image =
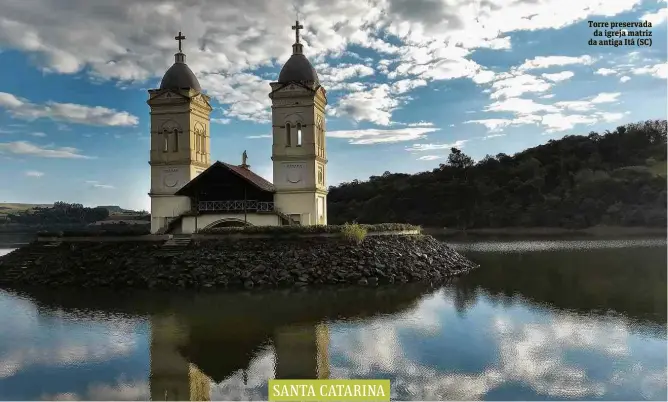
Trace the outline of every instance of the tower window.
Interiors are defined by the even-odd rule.
[[[290,123],[286,123],[286,146],[290,147],[291,145],[291,127]]]
[[[297,126],[297,146],[302,146],[302,136],[301,123],[298,123]]]
[[[174,137],[174,147],[173,152],[177,152],[179,148],[179,143],[178,130],[176,129],[175,128],[173,133]]]
[[[165,129],[163,137],[163,152],[168,152],[169,140],[169,135],[167,131]]]

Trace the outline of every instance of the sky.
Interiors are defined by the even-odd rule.
[[[291,53],[297,14],[303,26],[304,52],[317,70],[328,97],[327,116],[328,186],[389,172],[415,173],[436,168],[455,146],[478,161],[487,154],[514,153],[564,136],[602,132],[630,122],[667,118],[667,62],[666,0],[304,0],[193,0],[171,1],[145,0],[4,0],[0,23],[0,55],[3,73],[0,82],[0,202],[50,203],[61,201],[149,210],[149,126],[148,89],[156,88],[179,48],[174,38],[181,30],[186,37],[182,48],[203,89],[212,98],[211,159],[240,164],[244,149],[253,171],[272,180],[269,87]],[[598,28],[609,31],[648,31],[643,44],[616,46],[587,44],[595,31],[589,22],[651,22],[652,28]]]

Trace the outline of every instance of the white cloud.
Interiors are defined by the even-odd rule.
[[[216,74],[204,74],[199,77],[200,85],[205,88],[208,94],[212,96],[221,104],[225,106],[223,113],[226,117],[261,123],[266,123],[270,122],[271,114],[269,107],[271,106],[271,101],[268,96],[270,89],[270,81],[249,73],[239,73],[230,75]],[[225,124],[222,118],[220,123]]]
[[[221,124],[229,124],[231,121],[231,119],[227,118],[211,118],[211,122]]]
[[[452,148],[462,149],[469,140],[458,140],[452,143],[438,144],[433,143],[425,144],[414,144],[406,148],[407,151],[412,152],[420,152],[438,150],[449,150]]]
[[[43,172],[37,171],[27,171],[26,170],[25,175],[29,177],[33,177],[38,178],[43,176],[44,174]]]
[[[548,128],[545,132],[549,133],[566,130],[574,128],[575,125],[580,124],[590,125],[595,123],[599,120],[596,117],[588,115],[579,115],[575,114],[569,115],[565,115],[561,113],[550,113],[552,114],[547,114],[541,117],[541,123]]]
[[[635,75],[649,75],[653,76],[657,78],[666,79],[668,78],[668,63],[657,64],[652,66],[648,66],[636,68],[631,70],[631,73]]]
[[[419,156],[418,160],[426,161],[430,161],[439,159],[443,158],[443,156],[435,155],[425,155],[420,157]]]
[[[99,106],[94,107],[69,103],[59,103],[50,101],[42,105],[31,103],[26,100],[20,99],[13,95],[8,93],[0,92],[0,107],[7,109],[11,116],[15,118],[31,121],[41,118],[47,118],[56,121],[64,121],[69,123],[73,123],[98,126],[135,126],[138,122],[138,118],[127,112],[121,112],[111,109]]]
[[[594,74],[602,75],[604,76],[616,74],[617,72],[616,70],[608,68],[600,68],[594,72],[596,73]]]
[[[584,55],[579,57],[563,56],[538,56],[533,59],[527,60],[517,68],[521,71],[536,69],[543,69],[557,66],[574,65],[572,64],[591,65],[595,60],[590,56]]]
[[[507,134],[491,134],[484,137],[483,138],[484,140],[494,138],[503,137]]]
[[[464,122],[464,124],[480,124],[485,126],[489,130],[493,132],[496,131],[502,131],[502,129],[512,124],[512,119],[498,119],[490,118],[492,119],[469,120]]]
[[[254,135],[248,136],[245,138],[252,139],[271,138],[272,138],[272,135],[270,134],[262,134],[260,135]]]
[[[632,78],[628,76],[623,76],[621,77],[620,78],[620,82],[623,83],[624,83],[630,80]]]
[[[621,92],[601,93],[587,99],[560,101],[551,104],[539,103],[530,99],[512,97],[494,102],[485,108],[485,112],[501,112],[514,114],[512,118],[505,117],[501,118],[495,117],[464,121],[468,124],[483,124],[491,133],[503,131],[505,127],[532,124],[544,127],[546,133],[568,130],[579,124],[590,125],[601,121],[610,122],[619,120],[625,114],[617,112],[598,110],[599,105],[618,102]],[[584,112],[588,114],[579,114]]]
[[[366,77],[374,74],[374,69],[368,66],[361,64],[340,64],[336,66],[331,66],[325,63],[314,66],[317,72],[321,82],[328,89],[337,84],[352,78],[357,78]]]
[[[440,130],[438,128],[430,127],[405,127],[407,128],[389,129],[372,129],[350,130],[341,130],[328,132],[327,136],[331,138],[343,138],[348,139],[350,144],[366,145],[380,143],[393,143],[406,141],[410,141],[423,138],[426,134]]]
[[[648,21],[654,26],[659,25],[666,22],[668,18],[668,8],[664,7],[657,11],[652,13],[647,13],[640,17],[640,21]]]
[[[485,111],[507,112],[511,112],[520,115],[528,115],[540,112],[553,112],[557,111],[557,108],[551,105],[539,103],[529,99],[519,98],[510,98],[498,101],[497,101],[486,107]]]
[[[570,71],[565,71],[551,74],[547,73],[543,73],[541,76],[546,79],[553,82],[558,82],[566,80],[572,78],[574,75],[574,73]]]
[[[42,132],[34,132],[29,134],[32,136],[37,137],[46,137],[46,134]]]
[[[525,93],[537,93],[544,92],[550,89],[553,85],[546,81],[528,74],[523,74],[514,76],[507,74],[492,84],[493,93],[489,96],[493,99],[517,97]]]
[[[86,181],[86,183],[95,188],[108,189],[114,189],[115,187],[111,185],[107,184],[103,184],[97,181],[92,181],[88,180],[90,181]]]
[[[407,126],[410,127],[433,127],[435,123],[423,121],[418,121],[420,122],[412,123],[408,123]]]
[[[623,113],[621,112],[598,112],[596,115],[602,120],[606,122],[612,122],[621,120],[622,118],[628,114],[628,112]]]
[[[336,116],[343,117],[348,117],[355,121],[368,121],[379,125],[386,126],[390,125],[392,113],[400,104],[399,100],[391,96],[391,89],[389,85],[385,84],[381,84],[365,92],[350,93],[340,98],[335,108],[331,108],[331,113]]]
[[[616,99],[622,94],[618,92],[614,93],[600,93],[594,97],[591,101],[591,103],[597,104],[598,103],[610,103],[615,102],[619,99]]]
[[[427,84],[427,81],[423,79],[403,79],[393,83],[391,87],[391,92],[397,94],[402,94],[416,88],[428,85]]]
[[[33,156],[37,157],[50,158],[88,159],[93,158],[80,154],[80,150],[70,147],[57,147],[41,146],[25,141],[15,141],[17,142],[0,143],[0,153],[9,153],[17,155]]]

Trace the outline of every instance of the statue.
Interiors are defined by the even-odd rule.
[[[247,153],[245,149],[242,155],[242,166],[247,166]]]

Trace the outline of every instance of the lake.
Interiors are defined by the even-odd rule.
[[[246,292],[242,293],[73,292],[34,290],[0,290],[0,400],[76,399],[91,400],[202,400],[266,400],[268,378],[389,378],[395,400],[483,399],[488,400],[584,399],[589,400],[666,400],[666,303],[666,239],[633,240],[577,241],[560,240],[454,243],[454,247],[482,266],[479,270],[437,290],[414,285],[363,289]]]

